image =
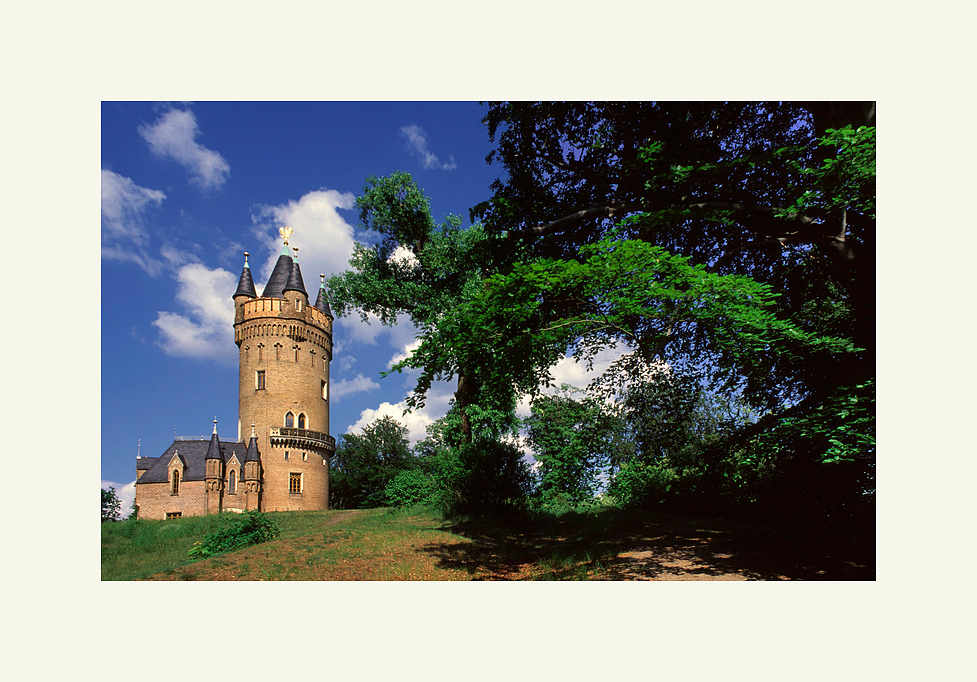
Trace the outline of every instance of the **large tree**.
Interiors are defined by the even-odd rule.
[[[401,471],[417,468],[416,459],[411,452],[406,428],[390,416],[380,418],[365,426],[360,434],[343,434],[330,461],[330,506],[340,508],[372,508],[385,506],[387,502],[386,488]]]
[[[453,321],[449,313],[479,293],[491,250],[488,237],[479,223],[464,229],[458,216],[448,215],[440,224],[434,220],[428,198],[409,174],[399,172],[383,178],[370,177],[356,205],[360,212],[361,226],[380,235],[373,246],[356,243],[350,269],[329,279],[330,300],[340,317],[358,311],[365,322],[369,313],[376,315],[383,325],[397,324],[398,316],[405,315],[419,328],[421,338],[427,338]],[[483,394],[483,387],[469,370],[470,356],[491,352],[491,347],[465,348],[458,347],[430,354],[416,391],[407,399],[411,409],[423,406],[427,389],[438,379],[457,379],[456,399],[465,440],[470,442],[479,425],[504,423],[515,405],[494,405]],[[472,413],[472,405],[481,405],[480,419]],[[401,363],[394,368],[399,371],[410,363]]]
[[[870,103],[773,103],[541,102],[491,104],[485,121],[497,146],[488,161],[501,164],[507,174],[494,184],[495,197],[472,210],[492,233],[507,235],[515,247],[503,253],[513,263],[531,258],[587,259],[581,248],[611,237],[616,241],[637,240],[655,245],[718,274],[742,274],[772,286],[783,312],[808,331],[849,337],[858,353],[839,354],[835,362],[808,363],[805,378],[793,377],[794,397],[865,376],[865,368],[874,366],[874,239],[874,105]],[[678,324],[667,325],[637,341],[647,356],[670,350],[672,357],[687,356],[702,342],[699,333],[676,334]],[[687,308],[675,310],[674,323],[687,314]],[[552,319],[564,316],[557,306]]]

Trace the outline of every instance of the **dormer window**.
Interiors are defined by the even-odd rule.
[[[229,474],[228,490],[229,494],[233,495],[236,494],[236,472],[232,470]]]
[[[179,495],[180,476],[180,472],[175,468],[172,472],[171,481],[171,495]]]

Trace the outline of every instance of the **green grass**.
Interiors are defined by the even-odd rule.
[[[101,524],[101,580],[137,580],[168,571],[174,571],[194,562],[187,554],[195,542],[203,540],[207,535],[238,521],[238,514],[226,514],[165,520],[132,520]],[[281,539],[294,538],[311,533],[328,519],[328,515],[340,512],[279,512],[267,514],[282,530]]]
[[[752,579],[874,579],[874,545],[822,547],[797,532],[723,520],[658,513],[632,513],[614,509],[588,509],[556,513],[539,511],[510,518],[477,517],[445,521],[434,511],[421,507],[398,511],[382,509],[268,513],[268,517],[283,531],[277,539],[196,561],[187,555],[194,543],[241,518],[231,514],[160,521],[131,521],[102,524],[102,580],[176,579],[183,580],[600,580],[633,579],[637,573],[650,580],[669,579],[668,566],[678,560],[694,559],[697,573],[719,576],[735,571]],[[635,550],[640,550],[641,560],[630,559]]]

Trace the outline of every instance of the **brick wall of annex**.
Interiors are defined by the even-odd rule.
[[[182,512],[183,517],[206,515],[206,485],[204,481],[181,481],[178,495],[170,495],[170,483],[137,483],[136,488],[136,503],[138,507],[138,518],[149,519],[165,519],[168,512]]]

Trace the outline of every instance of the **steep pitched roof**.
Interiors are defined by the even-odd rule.
[[[155,460],[147,471],[136,482],[137,484],[148,483],[168,483],[168,466],[174,454],[178,453],[186,464],[187,468],[182,477],[183,481],[205,481],[206,463],[207,455],[214,438],[210,440],[175,440],[159,458],[142,458]],[[228,461],[234,453],[240,461],[247,448],[245,443],[224,441],[219,443],[222,460]],[[137,466],[142,460],[137,460]]]
[[[247,259],[249,254],[245,252],[245,262],[241,276],[239,280],[238,286],[233,296],[245,295],[251,298],[256,298],[257,296],[251,272]]]
[[[329,317],[334,319],[330,309],[325,290],[324,278],[324,274],[320,274],[321,281],[317,298],[314,307],[318,309]]]
[[[262,294],[262,298],[283,298],[283,293],[284,289],[287,284],[293,268],[293,261],[286,245],[279,257],[267,284],[266,285]]]
[[[305,288],[300,268],[297,257],[297,248],[293,260],[292,269],[283,291],[297,291],[303,293],[308,299],[308,294]]]

